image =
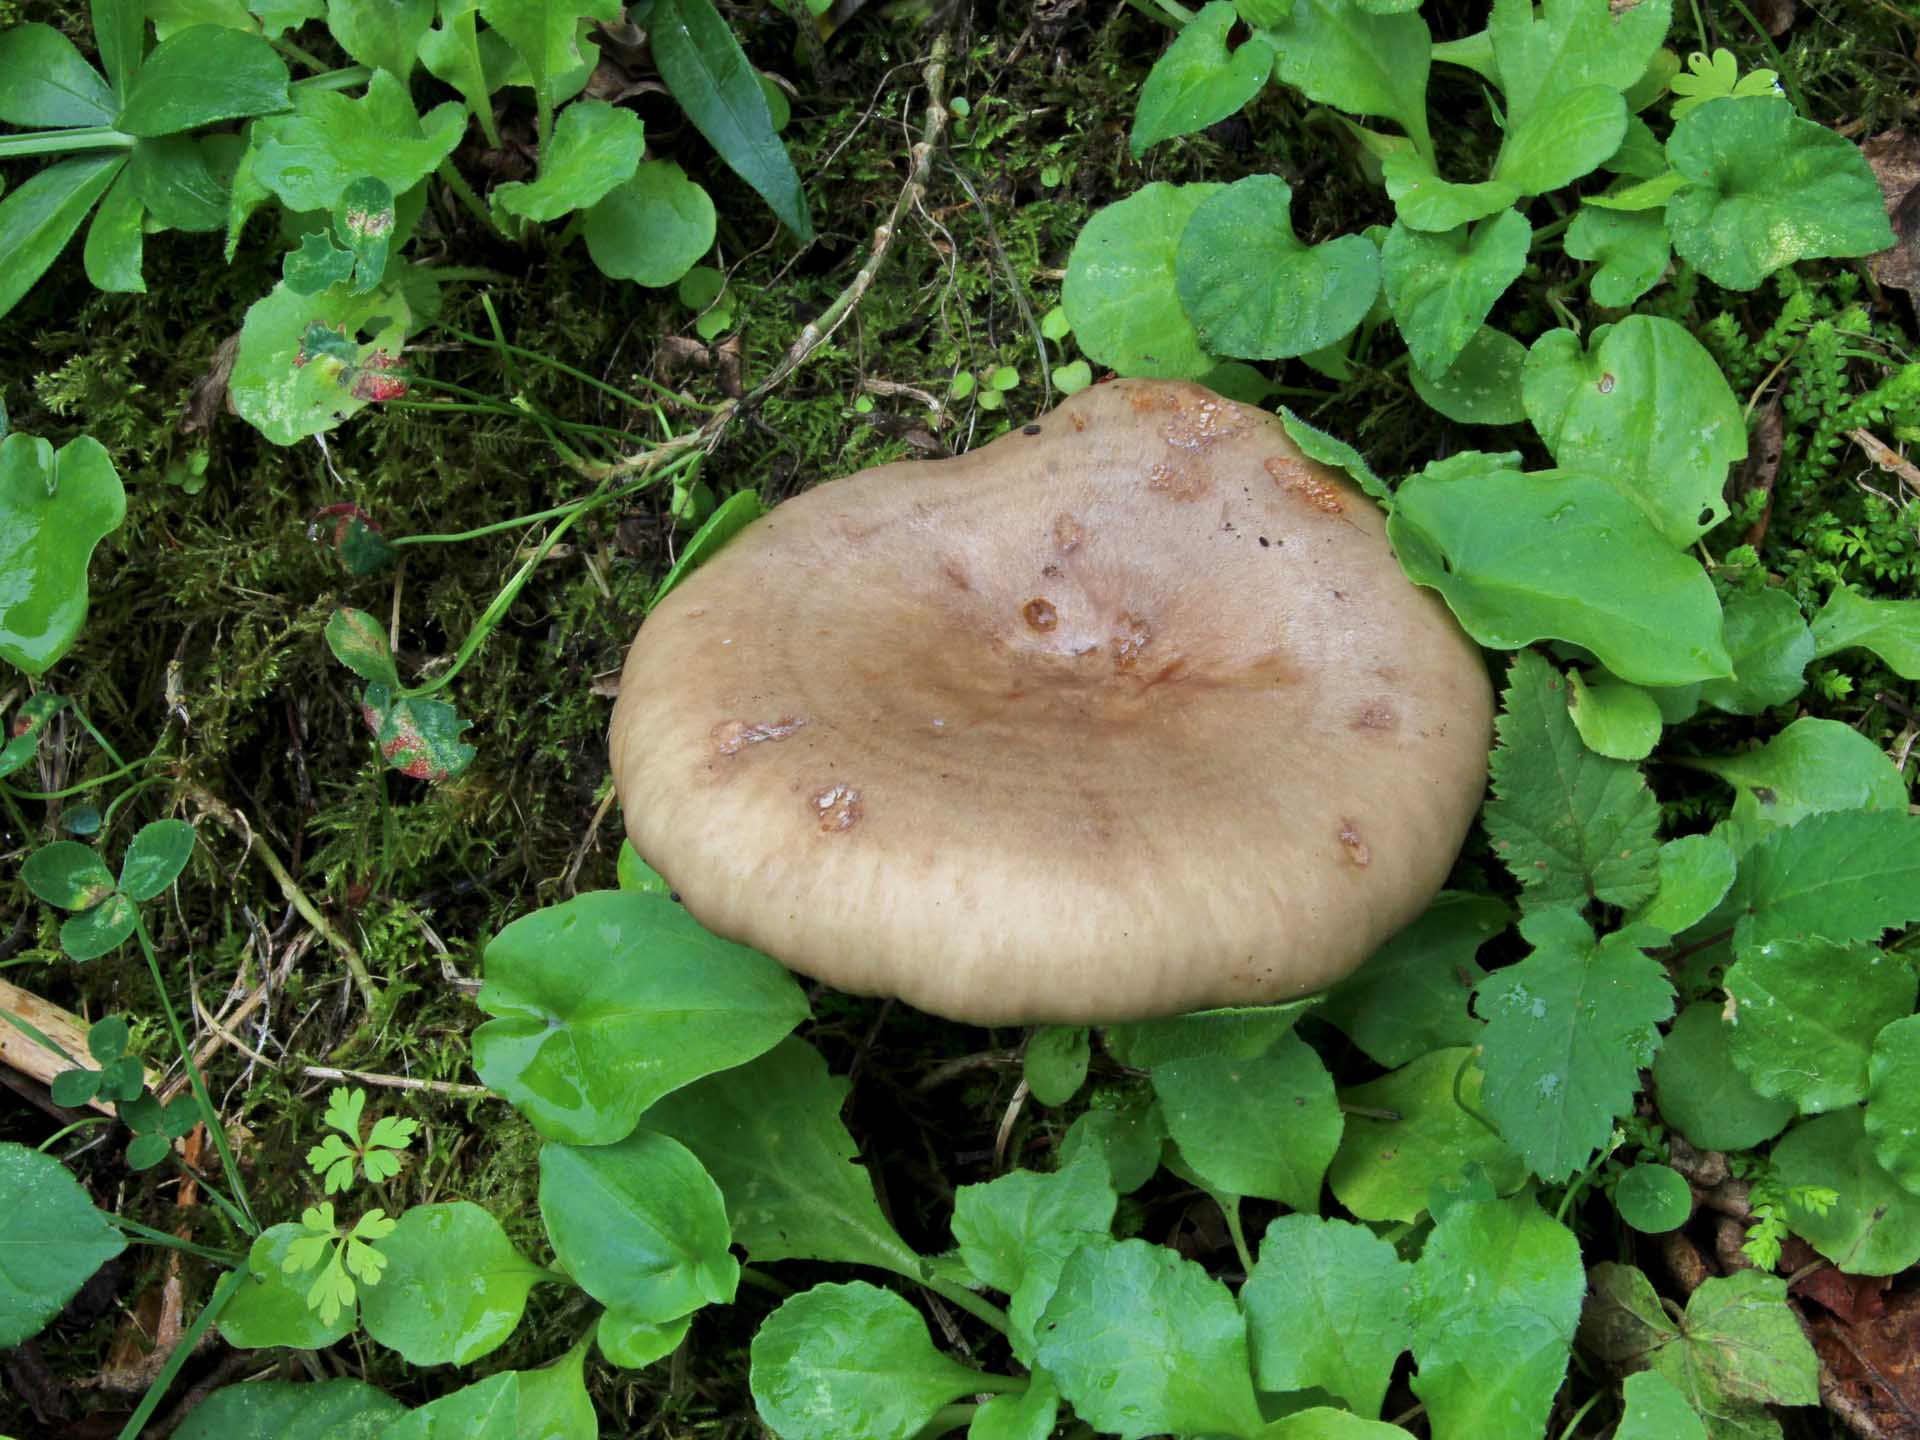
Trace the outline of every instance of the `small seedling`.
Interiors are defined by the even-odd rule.
[[[322,1177],[326,1193],[344,1192],[353,1185],[356,1163],[367,1183],[381,1183],[398,1173],[402,1165],[399,1153],[407,1148],[419,1125],[416,1120],[384,1116],[374,1122],[363,1143],[361,1136],[361,1122],[367,1099],[364,1089],[333,1088],[322,1122],[338,1133],[327,1135],[307,1153],[307,1164]]]
[[[284,1274],[304,1274],[326,1262],[306,1294],[307,1304],[325,1324],[330,1324],[356,1300],[357,1282],[370,1286],[378,1283],[388,1260],[370,1244],[391,1234],[396,1225],[380,1208],[367,1211],[350,1227],[341,1227],[336,1221],[332,1202],[324,1201],[303,1211],[300,1223],[304,1233],[289,1242],[282,1265]]]

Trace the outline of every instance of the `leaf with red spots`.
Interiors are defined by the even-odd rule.
[[[400,689],[400,682],[386,636],[376,620],[368,613],[342,607],[336,610],[327,625],[325,633],[328,645],[338,660],[364,679],[391,690]]]
[[[454,777],[464,770],[478,752],[458,738],[472,723],[461,718],[452,706],[435,700],[396,695],[392,687],[378,682],[368,684],[363,698],[362,715],[390,766],[413,779],[440,781]]]
[[[4,747],[0,747],[0,778],[10,775],[30,762],[36,754],[41,735],[47,723],[66,703],[64,698],[49,691],[43,691],[28,698],[16,709],[6,730]]]

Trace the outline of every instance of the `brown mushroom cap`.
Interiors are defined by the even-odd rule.
[[[833,985],[976,1023],[1113,1021],[1294,997],[1338,980],[1420,912],[1442,883],[1481,801],[1492,696],[1480,655],[1436,599],[1401,576],[1376,507],[1344,477],[1303,457],[1276,417],[1182,382],[1120,381],[1087,389],[1033,424],[954,460],[886,465],[806,492],[752,525],[655,608],[630,651],[612,723],[612,764],[631,840],[703,924]]]

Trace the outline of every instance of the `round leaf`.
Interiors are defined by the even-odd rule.
[[[1661,213],[1617,211],[1583,204],[1565,235],[1562,245],[1570,258],[1600,262],[1588,285],[1595,305],[1625,309],[1657,284],[1669,264],[1670,252],[1666,228]]]
[[[1609,758],[1632,761],[1645,758],[1658,742],[1663,722],[1657,703],[1646,691],[1637,686],[1601,682],[1589,683],[1581,670],[1571,670],[1567,697],[1569,712],[1587,748]]]
[[[73,1176],[54,1158],[11,1142],[0,1142],[0,1348],[15,1346],[32,1337],[51,1321],[99,1267],[122,1252],[126,1242],[96,1209]]]
[[[95,907],[65,921],[60,930],[61,949],[76,962],[89,961],[114,950],[133,933],[136,922],[136,911],[133,901],[116,892]]]
[[[1214,365],[1180,302],[1176,279],[1176,252],[1183,232],[1198,206],[1224,187],[1212,184],[1176,186],[1158,181],[1095,213],[1083,228],[1070,253],[1061,301],[1082,351],[1093,361],[1130,376],[1192,378],[1203,374]]]
[[[1736,874],[1736,858],[1724,840],[1708,835],[1692,835],[1667,842],[1659,851],[1656,895],[1633,919],[1677,935],[1709,915],[1731,887]],[[1710,1146],[1705,1148],[1745,1148],[1741,1146]]]
[[[1438,376],[1429,375],[1416,364],[1409,367],[1408,378],[1414,390],[1431,409],[1459,423],[1497,425],[1516,423],[1525,418],[1521,395],[1521,383],[1527,352],[1519,341],[1492,326],[1482,325],[1459,353],[1450,368]]]
[[[1741,1151],[1758,1145],[1780,1133],[1796,1112],[1792,1100],[1762,1097],[1734,1063],[1729,1041],[1732,1029],[1722,1021],[1720,1004],[1701,1000],[1689,1006],[1678,1016],[1653,1065],[1654,1091],[1662,1120],[1701,1150]]]
[[[1195,209],[1176,246],[1176,289],[1205,350],[1250,359],[1277,359],[1305,354],[1334,344],[1356,328],[1371,307],[1380,289],[1380,259],[1372,243],[1361,235],[1345,235],[1310,248],[1296,238],[1290,220],[1291,188],[1278,176],[1254,174],[1207,198]]]
[[[1685,1178],[1669,1166],[1660,1164],[1637,1164],[1622,1175],[1615,1188],[1614,1201],[1621,1218],[1632,1228],[1645,1234],[1661,1234],[1678,1228],[1691,1214],[1692,1192]]]
[[[761,1419],[784,1440],[841,1440],[853,1434],[865,1440],[908,1440],[950,1401],[983,1388],[987,1377],[952,1361],[933,1347],[922,1317],[904,1298],[868,1283],[822,1284],[787,1300],[763,1323],[751,1346],[750,1385]]]
[[[549,1143],[540,1152],[539,1200],[542,1216],[556,1254],[579,1285],[595,1298],[635,1320],[664,1324],[707,1304],[731,1302],[738,1282],[739,1264],[728,1252],[731,1237],[721,1190],[689,1150],[665,1135],[639,1130],[616,1144],[585,1149]]]
[[[21,866],[20,875],[32,893],[44,902],[69,910],[86,910],[98,904],[115,891],[113,876],[93,848],[73,841],[57,841],[33,852]]]
[[[603,1356],[609,1363],[621,1368],[638,1369],[656,1362],[674,1351],[684,1339],[692,1321],[691,1314],[660,1324],[645,1322],[616,1310],[610,1310],[602,1315],[596,1329],[596,1340]]]
[[[318,1267],[290,1274],[281,1269],[290,1243],[307,1232],[300,1224],[289,1223],[271,1226],[255,1239],[249,1252],[249,1274],[219,1315],[217,1326],[230,1345],[243,1349],[282,1346],[319,1350],[354,1330],[355,1315],[351,1305],[339,1312],[332,1325],[324,1324],[305,1299]]]
[[[553,221],[573,211],[593,206],[615,187],[635,175],[644,147],[644,124],[634,111],[617,108],[603,101],[583,99],[567,106],[560,114],[542,159],[539,175],[533,182],[510,182],[494,187],[489,200],[500,210],[533,221]]]
[[[1815,939],[1773,941],[1741,950],[1742,958],[1726,975],[1731,1054],[1760,1095],[1792,1099],[1803,1114],[1854,1105],[1868,1094],[1868,1059],[1880,1028],[1913,1013],[1917,980],[1908,965],[1867,944],[1842,945]]]
[[[1812,1118],[1800,1124],[1775,1145],[1770,1158],[1775,1182],[1784,1187],[1826,1187],[1838,1192],[1838,1200],[1822,1215],[1798,1205],[1789,1208],[1791,1228],[1843,1271],[1859,1275],[1892,1275],[1920,1260],[1920,1199],[1877,1163],[1860,1108],[1848,1108]]]
[[[1518,210],[1507,209],[1488,219],[1440,233],[1417,231],[1397,220],[1379,251],[1387,301],[1417,366],[1431,375],[1444,375],[1481,328],[1494,304],[1523,270],[1533,230]]]
[[[508,926],[487,948],[480,1008],[499,1018],[482,1025],[473,1038],[474,1064],[481,1078],[517,1106],[545,1136],[578,1145],[608,1144],[630,1133],[642,1112],[662,1096],[701,1076],[741,1064],[771,1048],[808,1014],[804,997],[788,971],[760,953],[714,936],[666,896],[616,890],[591,893],[529,915]]]
[[[119,889],[136,902],[156,898],[171,885],[185,867],[195,843],[195,832],[190,824],[179,820],[160,820],[142,827],[130,843],[123,859]]]
[[[283,282],[249,308],[243,323],[230,384],[233,407],[272,443],[286,446],[324,430],[373,403],[380,378],[396,363],[412,314],[397,291],[387,286],[365,295],[348,295],[338,288],[309,297],[297,293]]]
[[[30,675],[40,675],[67,652],[84,624],[88,608],[87,568],[97,542],[121,525],[126,510],[124,489],[105,448],[89,436],[77,437],[56,451],[48,441],[17,432],[0,439],[0,573],[8,578],[0,593],[0,658]],[[9,205],[21,198],[22,190],[9,198]]]
[[[361,1315],[368,1334],[415,1365],[465,1364],[499,1347],[518,1325],[529,1291],[545,1274],[516,1250],[495,1218],[476,1204],[456,1202],[415,1206],[401,1214],[393,1231],[374,1247],[389,1261],[378,1283],[360,1288]]]
[[[632,177],[585,211],[584,233],[590,255],[605,275],[656,288],[674,285],[712,248],[716,230],[716,213],[710,196],[671,161],[642,162]]]
[[[1090,1061],[1090,1046],[1087,1028],[1078,1026],[1043,1026],[1036,1031],[1028,1043],[1023,1058],[1023,1072],[1032,1093],[1040,1103],[1051,1106],[1064,1105],[1077,1093],[1086,1078]]]
[[[1315,1210],[1326,1169],[1339,1145],[1343,1124],[1331,1077],[1311,1047],[1290,1032],[1264,1054],[1250,1059],[1200,1055],[1154,1067],[1152,1077],[1170,1135],[1188,1164],[1211,1186],[1233,1194],[1278,1200],[1297,1210]],[[1262,1125],[1248,1125],[1249,1114],[1268,1117]]]

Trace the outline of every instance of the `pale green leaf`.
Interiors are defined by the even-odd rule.
[[[1392,1246],[1361,1226],[1308,1214],[1284,1215],[1269,1224],[1261,1240],[1258,1259],[1239,1295],[1248,1320],[1252,1358],[1258,1387],[1271,1393],[1316,1387],[1343,1400],[1362,1416],[1378,1415],[1396,1359],[1412,1340],[1412,1265],[1398,1258]]]
[[[1315,1051],[1296,1035],[1287,1034],[1262,1056],[1243,1059],[1214,1055],[1175,1060],[1153,1067],[1152,1078],[1169,1134],[1189,1166],[1210,1186],[1232,1194],[1277,1200],[1294,1209],[1314,1210],[1326,1169],[1339,1145],[1343,1123],[1330,1076]],[[1249,1127],[1248,1114],[1266,1115],[1267,1123]]]
[[[360,1292],[362,1321],[369,1335],[416,1365],[465,1364],[498,1348],[517,1327],[531,1287],[545,1277],[544,1272],[517,1251],[492,1214],[468,1201],[415,1205],[400,1216],[394,1229],[378,1245],[389,1266],[381,1282]]]
[[[1203,348],[1195,329],[1178,300],[1175,254],[1184,229],[1201,203],[1225,187],[1209,184],[1176,186],[1156,181],[1094,214],[1081,229],[1068,258],[1061,300],[1079,345],[1090,360],[1132,377],[1191,378],[1205,373],[1216,362]]]
[[[1837,587],[1811,623],[1815,658],[1822,658],[1842,650],[1861,647],[1873,653],[1895,673],[1908,680],[1920,679],[1920,600],[1878,600],[1866,598],[1846,586]]]
[[[577,209],[586,209],[635,176],[644,146],[644,127],[636,113],[594,100],[579,100],[562,110],[543,155],[538,177],[530,182],[510,182],[495,187],[490,196],[491,203],[504,212],[534,221],[553,221]]]
[[[1237,17],[1229,0],[1212,0],[1190,20],[1152,68],[1140,91],[1129,146],[1136,160],[1154,143],[1202,130],[1238,111],[1262,89],[1275,61],[1272,46],[1255,35],[1230,51],[1226,39]]]

